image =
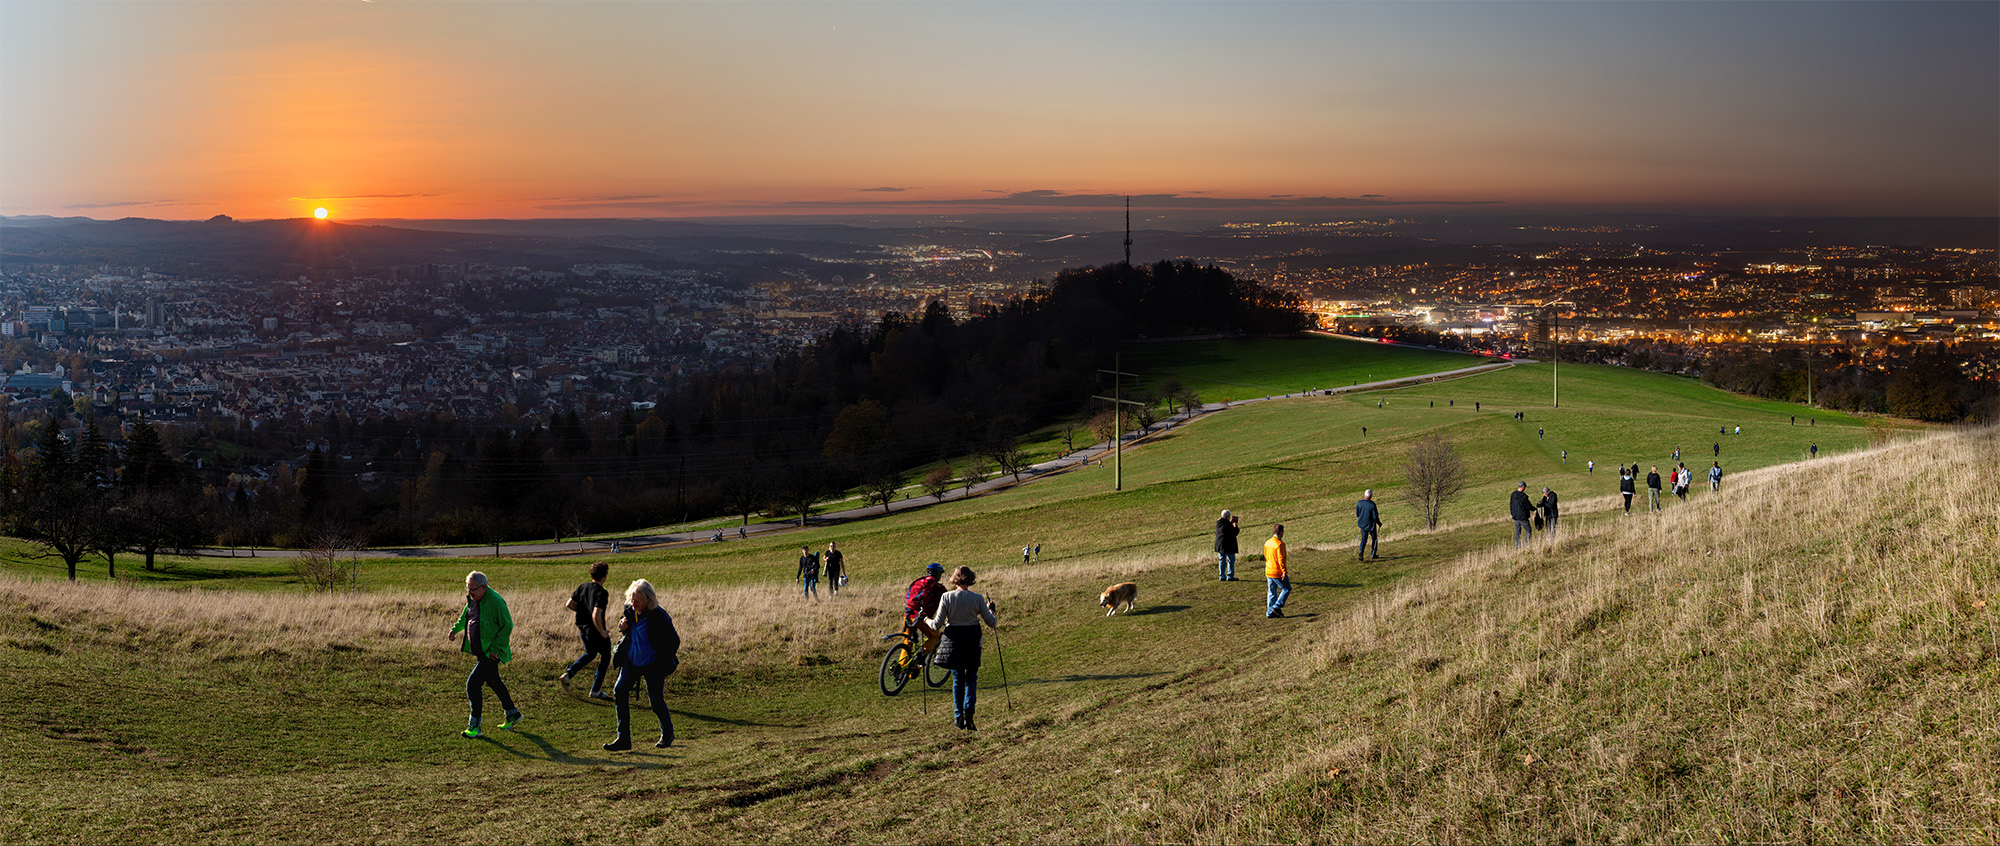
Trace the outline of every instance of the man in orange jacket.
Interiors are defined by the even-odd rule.
[[[1288,576],[1285,544],[1283,540],[1284,526],[1278,523],[1273,529],[1273,535],[1264,544],[1264,554],[1266,561],[1267,589],[1267,618],[1283,618],[1282,609],[1291,592]]]

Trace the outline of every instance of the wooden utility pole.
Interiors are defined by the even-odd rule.
[[[1123,406],[1128,405],[1144,405],[1144,403],[1122,399],[1122,377],[1129,376],[1137,378],[1135,374],[1122,372],[1122,354],[1114,354],[1114,369],[1108,371],[1100,369],[1098,373],[1111,373],[1114,377],[1114,395],[1109,397],[1099,395],[1092,398],[1108,401],[1114,403],[1115,415],[1113,440],[1114,454],[1114,491],[1122,491],[1122,466]]]

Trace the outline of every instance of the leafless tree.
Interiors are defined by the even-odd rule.
[[[905,478],[900,471],[884,468],[868,474],[863,483],[863,490],[867,501],[881,504],[885,514],[890,513],[890,505],[904,484]]]
[[[958,481],[964,487],[966,497],[971,496],[972,490],[975,486],[984,481],[988,472],[987,466],[983,460],[975,458],[967,463],[961,472]]]
[[[1466,472],[1464,463],[1451,442],[1442,436],[1434,434],[1416,441],[1407,455],[1404,467],[1406,486],[1402,494],[1404,501],[1419,511],[1429,529],[1435,529],[1445,506],[1458,498],[1466,488]]]
[[[982,454],[999,468],[1000,472],[1011,474],[1018,483],[1020,479],[1020,472],[1027,463],[1025,454],[1020,448],[1016,439],[1011,437],[1002,437],[989,442],[982,450]]]
[[[927,473],[922,482],[922,486],[925,492],[940,501],[947,492],[954,486],[956,477],[952,468],[948,465],[940,465]]]

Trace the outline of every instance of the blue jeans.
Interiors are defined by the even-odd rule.
[[[1533,529],[1533,525],[1531,521],[1525,520],[1514,520],[1514,541],[1517,548],[1523,545],[1524,535],[1528,541],[1532,541]]]
[[[1267,578],[1267,616],[1282,609],[1290,594],[1291,590],[1288,577],[1280,578]]]
[[[803,580],[803,596],[809,596],[817,598],[817,592],[816,590],[818,579],[814,578],[807,578]]]
[[[1236,557],[1236,553],[1218,553],[1218,576],[1220,580],[1234,579],[1234,566]]]
[[[1379,545],[1378,530],[1372,527],[1361,529],[1360,547],[1357,553],[1357,560],[1367,556],[1371,540],[1374,540],[1375,553],[1379,558]]]
[[[592,692],[600,691],[612,659],[611,654],[611,643],[607,638],[600,636],[594,626],[577,626],[585,652],[565,670],[564,676],[574,677],[581,669],[595,658],[600,658],[591,687]]]
[[[663,691],[665,680],[673,671],[664,660],[658,660],[645,668],[621,667],[614,688],[615,706],[617,721],[617,737],[630,739],[630,693],[643,676],[646,684],[650,708],[658,719],[662,736],[671,741],[673,734],[671,715],[664,701]]]
[[[955,721],[972,719],[976,703],[978,668],[952,670],[953,684],[952,689]]]

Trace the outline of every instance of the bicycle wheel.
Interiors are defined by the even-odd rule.
[[[935,652],[924,666],[924,681],[931,688],[941,688],[951,677],[951,670],[937,666],[935,662]]]
[[[910,646],[906,643],[898,643],[889,650],[882,662],[879,678],[880,689],[885,696],[895,696],[903,689],[910,677],[908,662],[912,654]]]

